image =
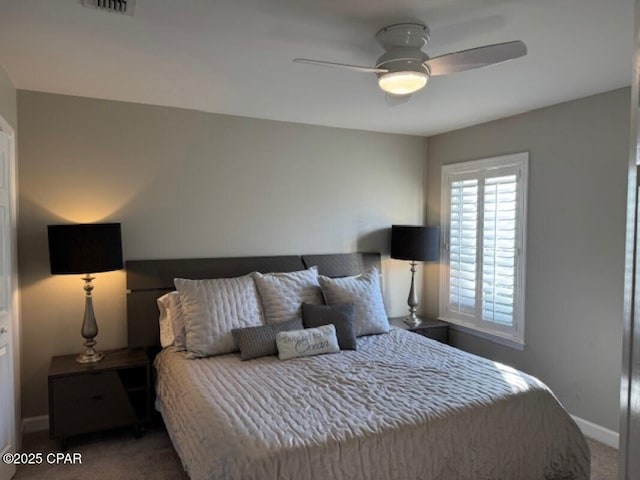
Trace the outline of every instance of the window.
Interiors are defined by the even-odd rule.
[[[442,208],[442,248],[441,257],[443,265],[440,282],[440,317],[447,321],[473,330],[510,344],[524,345],[524,301],[526,212],[528,153],[521,153],[476,161],[447,165],[442,168],[441,202]]]

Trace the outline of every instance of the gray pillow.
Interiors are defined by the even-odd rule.
[[[383,301],[378,271],[375,267],[364,274],[352,277],[334,278],[319,276],[319,281],[327,304],[332,305],[349,303],[354,304],[356,309],[355,324],[356,336],[384,333],[388,333],[390,328]]]
[[[260,296],[266,323],[273,324],[291,320],[301,317],[301,303],[323,304],[322,295],[318,281],[318,272],[317,267],[312,267],[306,270],[292,272],[264,274],[255,272],[253,276]]]
[[[264,324],[260,303],[254,281],[250,275],[240,277],[217,279],[198,280],[174,279],[175,286],[180,295],[180,300],[186,325],[186,347],[190,358],[204,357],[234,352],[238,350],[231,333],[232,329]]]
[[[240,347],[240,353],[242,361],[268,356],[277,355],[278,351],[276,341],[276,334],[282,331],[288,331],[299,330],[303,328],[302,319],[295,319],[290,321],[282,322],[277,324],[243,328],[239,329],[233,329],[232,332],[235,342]]]
[[[321,305],[303,304],[302,308],[303,316],[303,323],[305,328],[313,328],[329,324],[335,325],[337,339],[341,350],[357,350],[356,337],[354,323],[356,309],[353,304],[330,305]]]

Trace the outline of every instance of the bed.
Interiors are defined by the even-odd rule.
[[[589,479],[589,450],[583,435],[552,393],[540,380],[506,366],[484,359],[398,328],[386,334],[359,336],[356,350],[280,361],[276,355],[243,362],[237,353],[194,359],[166,347],[155,357],[157,403],[172,441],[187,473],[193,480],[232,479],[524,479]],[[222,278],[244,275],[252,271],[271,272],[293,272],[316,265],[320,273],[333,278],[359,274],[380,263],[379,254],[328,255],[127,262],[129,345],[154,350],[159,343],[157,297],[173,288],[172,278]]]

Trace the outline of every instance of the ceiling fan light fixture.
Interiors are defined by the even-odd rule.
[[[429,78],[428,74],[422,72],[408,71],[396,71],[379,75],[378,81],[379,87],[386,92],[395,95],[406,95],[411,94],[425,87]]]

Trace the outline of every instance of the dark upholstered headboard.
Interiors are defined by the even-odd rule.
[[[302,259],[306,269],[316,265],[319,270],[319,274],[322,275],[335,278],[356,275],[367,272],[372,267],[376,267],[380,273],[380,253],[352,253],[348,254],[303,255]]]
[[[173,278],[201,279],[214,278],[226,278],[244,275],[254,271],[265,273],[276,272],[287,272],[301,270],[316,265],[320,274],[331,277],[349,276],[363,273],[373,266],[380,270],[380,253],[353,253],[351,254],[337,254],[290,256],[220,258],[194,259],[144,260],[126,261],[127,287],[127,314],[128,344],[130,348],[143,347],[155,348],[160,346],[158,317],[159,313],[156,299],[165,293],[174,290]]]

